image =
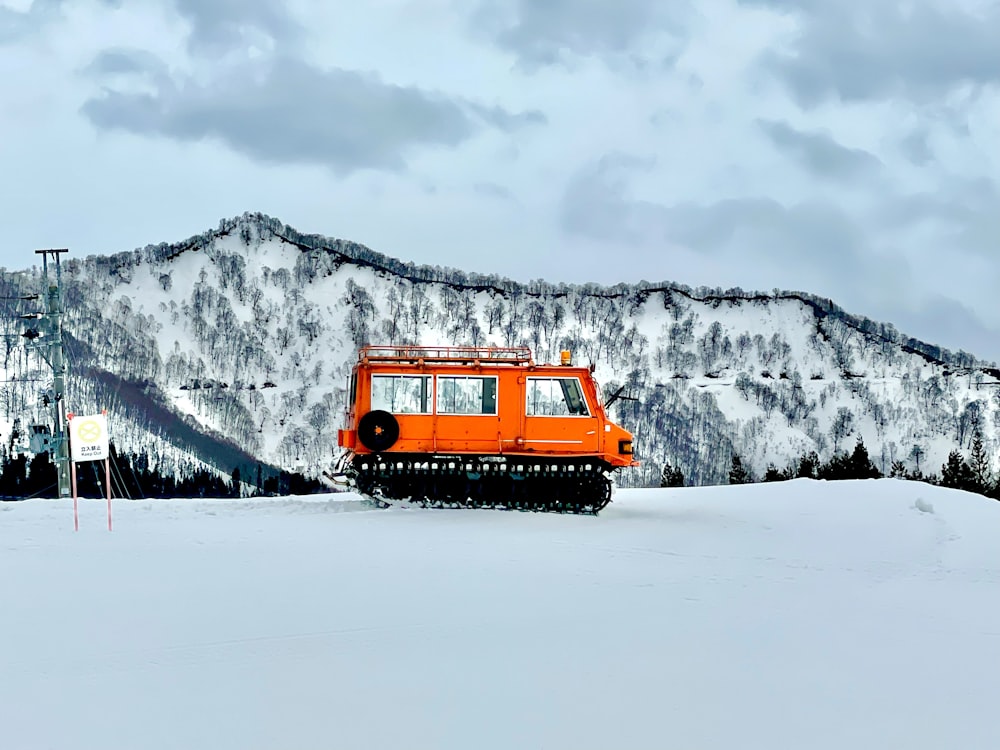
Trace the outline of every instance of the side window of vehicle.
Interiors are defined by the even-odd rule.
[[[493,415],[497,415],[497,378],[493,376],[437,376],[437,397],[436,408],[438,414]]]
[[[527,395],[526,412],[527,416],[590,416],[578,378],[558,378],[528,377],[527,382]]]
[[[431,376],[385,375],[372,375],[371,409],[387,411],[396,414],[431,414]]]

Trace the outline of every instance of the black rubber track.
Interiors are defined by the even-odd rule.
[[[390,455],[356,457],[346,472],[357,491],[379,505],[387,506],[398,500],[419,507],[456,508],[483,508],[597,515],[611,500],[611,481],[606,475],[607,466],[593,459],[552,462],[523,459],[523,465],[514,462],[501,464],[466,458],[428,460],[424,457]]]

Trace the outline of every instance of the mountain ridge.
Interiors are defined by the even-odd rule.
[[[830,299],[802,291],[775,290],[770,293],[759,291],[745,291],[739,288],[695,287],[671,281],[600,284],[596,282],[573,283],[538,280],[524,282],[493,274],[470,272],[455,268],[411,263],[372,249],[360,243],[313,233],[301,233],[279,219],[260,213],[248,212],[239,216],[221,220],[219,228],[195,235],[177,244],[227,235],[248,222],[269,228],[274,236],[307,251],[322,249],[341,255],[345,261],[369,266],[412,282],[438,282],[466,291],[494,291],[498,293],[520,292],[532,296],[566,295],[575,290],[610,298],[620,297],[636,290],[646,294],[669,291],[699,302],[728,301],[736,300],[763,301],[786,299],[796,300],[813,308],[819,318],[834,313],[859,330],[896,343],[898,338],[910,350],[937,364],[955,364],[966,367],[991,365],[996,368],[996,362],[978,359],[972,354],[959,350],[955,351],[900,333],[893,324],[850,313]],[[545,291],[538,291],[538,286],[546,287]]]
[[[131,382],[153,384],[165,404],[196,430],[222,435],[257,461],[317,476],[337,455],[335,435],[344,403],[344,382],[358,344],[371,343],[529,345],[539,361],[555,361],[561,348],[593,362],[608,391],[624,386],[641,401],[617,404],[615,417],[635,433],[645,468],[622,475],[623,484],[654,484],[663,461],[682,468],[692,484],[723,482],[731,454],[740,453],[755,471],[792,460],[805,450],[838,451],[850,435],[861,436],[884,467],[898,459],[936,461],[979,428],[993,446],[1000,421],[997,399],[981,395],[1000,380],[996,365],[901,334],[894,326],[848,313],[830,299],[795,291],[752,292],[660,282],[573,284],[540,280],[521,282],[498,276],[406,262],[351,241],[302,233],[266,214],[248,212],[181,241],[65,261],[66,330],[80,342],[81,363]],[[71,392],[96,405],[96,393],[80,378],[71,378]],[[21,286],[38,288],[38,270],[22,273]]]
[[[581,291],[600,296],[619,297],[635,289],[648,293],[671,291],[683,295],[694,301],[704,302],[736,300],[765,301],[781,299],[793,299],[813,307],[819,317],[834,313],[853,323],[858,330],[871,333],[871,326],[896,332],[913,351],[938,364],[954,364],[960,362],[965,366],[989,364],[995,367],[997,363],[978,360],[971,354],[960,350],[956,352],[898,332],[893,324],[877,322],[870,318],[849,313],[830,299],[802,291],[776,290],[770,293],[732,288],[728,289],[697,287],[712,290],[701,294],[688,285],[670,281],[625,283],[620,281],[608,286],[594,282],[572,283],[538,280],[523,282],[493,274],[470,272],[455,268],[411,263],[372,249],[360,243],[315,233],[301,233],[279,219],[257,212],[247,212],[239,216],[221,220],[219,228],[194,235],[169,247],[226,236],[236,229],[249,225],[268,227],[274,236],[306,251],[322,249],[342,255],[345,262],[352,262],[390,273],[412,282],[439,282],[461,290],[506,293],[517,291],[533,296],[545,296]],[[549,287],[545,292],[532,289],[538,285]],[[894,338],[882,334],[888,341]],[[126,255],[128,250],[116,255]]]

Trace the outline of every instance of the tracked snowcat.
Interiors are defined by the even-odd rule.
[[[384,505],[401,499],[420,506],[479,507],[596,514],[611,501],[611,474],[619,468],[639,465],[633,457],[632,435],[609,420],[590,367],[572,366],[570,352],[561,352],[561,364],[536,364],[528,347],[427,347],[407,346],[362,346],[349,380],[345,428],[338,431],[338,443],[345,450],[337,468],[357,491]]]

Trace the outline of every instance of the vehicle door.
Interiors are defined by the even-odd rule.
[[[524,441],[526,450],[544,453],[596,453],[598,449],[598,418],[589,409],[579,377],[573,376],[540,375],[527,377],[525,385],[525,428]]]

